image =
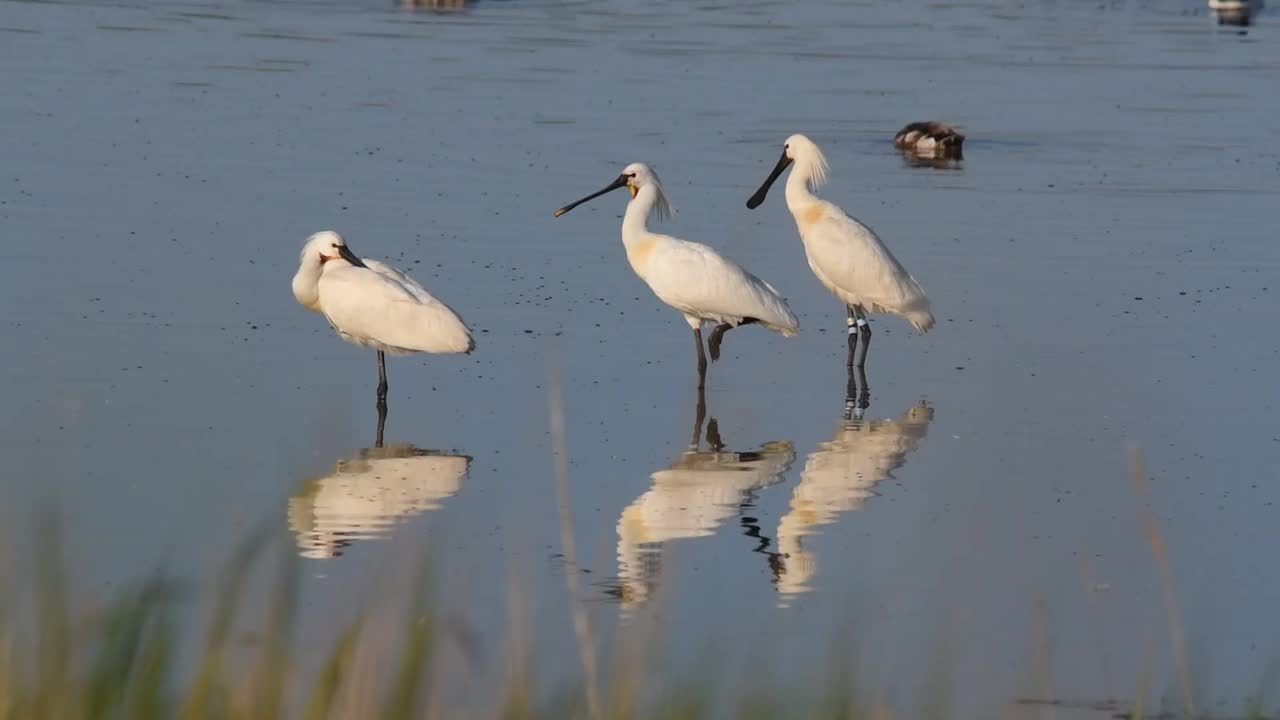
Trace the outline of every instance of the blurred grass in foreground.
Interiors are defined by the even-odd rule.
[[[28,577],[18,577],[11,566],[0,566],[0,720],[250,720],[349,718],[385,719],[482,717],[509,720],[604,718],[611,720],[737,718],[764,720],[788,718],[946,718],[960,714],[949,703],[949,664],[941,652],[932,680],[912,713],[903,715],[857,677],[857,664],[847,648],[836,645],[826,664],[825,688],[801,692],[764,678],[725,678],[714,660],[684,673],[653,662],[656,627],[632,624],[619,630],[613,659],[597,669],[595,636],[582,615],[577,637],[582,666],[574,681],[552,693],[537,693],[539,652],[528,638],[521,589],[511,583],[506,656],[486,659],[505,670],[497,692],[464,707],[455,705],[457,679],[472,673],[476,659],[455,660],[460,642],[449,618],[433,605],[429,569],[424,563],[402,592],[383,592],[400,611],[365,608],[318,656],[298,654],[293,633],[299,611],[299,561],[289,551],[267,572],[269,588],[256,588],[249,580],[270,546],[264,532],[249,536],[228,558],[210,596],[198,603],[207,614],[203,628],[180,627],[181,599],[178,586],[160,574],[116,593],[100,607],[71,589],[58,519],[51,513],[36,519],[38,550]],[[1265,718],[1266,689],[1276,680],[1274,665],[1261,681],[1258,694],[1229,716],[1197,710],[1163,541],[1149,512],[1141,518],[1167,593],[1170,637],[1176,655],[1179,687],[1164,694],[1179,708],[1152,711],[1146,671],[1137,667],[1133,702],[1068,703],[1054,698],[1013,700],[995,714],[1004,717],[1069,718]],[[1134,454],[1133,477],[1140,495],[1148,492],[1141,458]],[[255,591],[265,591],[265,602],[248,612]]]

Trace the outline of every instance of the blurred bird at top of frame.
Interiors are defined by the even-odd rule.
[[[1261,12],[1265,6],[1264,0],[1208,0],[1208,6],[1214,14],[1219,25],[1237,27],[1247,27],[1251,25],[1255,16]]]

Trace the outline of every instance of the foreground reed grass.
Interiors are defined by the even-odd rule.
[[[183,589],[159,575],[119,592],[97,611],[68,584],[56,531],[46,531],[38,573],[26,583],[6,583],[0,610],[0,720],[251,720],[349,718],[385,719],[485,717],[506,720],[531,720],[572,718],[621,720],[725,718],[956,718],[948,699],[946,660],[939,658],[938,681],[910,715],[893,711],[858,680],[855,660],[836,647],[827,664],[825,689],[800,691],[765,681],[735,685],[710,663],[682,676],[667,672],[655,681],[644,661],[651,629],[628,635],[613,660],[603,663],[593,688],[582,679],[554,694],[536,692],[537,650],[528,646],[520,594],[511,594],[509,654],[493,664],[506,668],[506,677],[487,705],[458,707],[441,698],[441,680],[461,670],[440,661],[451,656],[447,615],[435,607],[426,569],[409,582],[402,613],[390,618],[364,614],[340,631],[318,658],[299,655],[293,631],[298,610],[298,562],[282,559],[276,567],[264,562],[264,538],[249,539],[227,560],[202,629],[180,626]],[[1099,704],[1089,713],[1069,717],[1183,718],[1210,716],[1148,711],[1141,701],[1130,704]],[[1054,712],[1081,708],[1051,700],[1012,702],[1005,717],[1055,717]],[[254,564],[270,566],[267,600],[248,617],[246,599],[254,595],[249,573]],[[1233,716],[1264,719],[1260,699]],[[378,639],[378,622],[393,631]],[[242,637],[250,627],[254,640],[247,647]]]
[[[428,565],[409,566],[403,588],[389,588],[387,606],[367,607],[318,651],[301,651],[295,633],[299,614],[300,560],[260,532],[242,540],[208,586],[217,589],[192,604],[190,591],[159,573],[98,603],[72,585],[57,516],[48,513],[36,520],[38,555],[26,570],[0,565],[0,720],[252,720],[350,718],[492,718],[504,720],[601,719],[616,720],[734,718],[765,720],[789,718],[945,718],[965,715],[952,706],[950,652],[938,652],[935,680],[908,712],[888,704],[859,677],[856,653],[837,641],[823,671],[826,687],[797,690],[767,678],[735,678],[710,661],[684,673],[650,662],[659,628],[639,624],[617,633],[612,660],[597,659],[598,630],[586,608],[574,600],[573,616],[580,666],[575,679],[554,692],[539,691],[537,638],[530,638],[519,584],[510,583],[507,652],[482,660],[500,679],[481,701],[458,706],[448,690],[457,677],[473,672],[477,660],[458,659],[458,636],[448,614],[436,605]],[[1173,698],[1173,710],[1151,711],[1145,670],[1137,668],[1133,701],[1071,704],[1051,697],[1008,702],[1000,717],[1208,718],[1197,704],[1167,553],[1156,520],[1146,511],[1140,518],[1167,594],[1170,640],[1176,656],[1177,686],[1164,694]],[[1227,717],[1265,719],[1268,686],[1276,680],[1273,666],[1257,695]],[[1140,497],[1149,493],[1140,458],[1134,454],[1132,474]],[[561,487],[561,509],[570,528],[567,488]],[[560,461],[568,454],[561,437],[554,448]],[[832,618],[837,628],[849,619]]]

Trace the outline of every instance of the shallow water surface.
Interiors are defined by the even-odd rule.
[[[674,657],[687,662],[713,648],[801,684],[821,678],[834,627],[851,628],[868,682],[902,701],[932,682],[945,658],[957,701],[976,708],[1039,692],[1029,657],[1053,666],[1052,696],[1093,701],[1132,696],[1148,658],[1158,687],[1174,684],[1165,598],[1138,511],[1149,504],[1164,534],[1194,659],[1215,669],[1210,696],[1241,699],[1280,650],[1272,619],[1280,601],[1276,408],[1279,152],[1264,138],[1280,109],[1276,16],[1263,12],[1245,35],[1220,29],[1199,5],[1168,3],[720,3],[520,0],[477,2],[461,13],[403,12],[380,2],[18,2],[0,1],[1,135],[0,218],[6,231],[3,450],[9,460],[0,498],[16,522],[42,497],[60,499],[85,585],[112,588],[164,564],[197,579],[263,521],[304,557],[307,638],[325,640],[362,582],[409,554],[429,551],[483,642],[502,642],[509,580],[524,583],[549,668],[575,669],[548,423],[549,372],[561,378],[583,598],[604,625],[662,602]],[[700,401],[687,326],[630,272],[617,235],[624,197],[616,193],[554,220],[552,209],[607,184],[628,161],[653,163],[678,210],[664,231],[712,244],[784,291],[802,324],[790,340],[751,327],[731,333]],[[833,173],[822,193],[875,228],[931,295],[939,326],[923,337],[895,318],[875,318],[866,397],[847,402],[843,310],[812,277],[778,189],[758,211],[743,207],[791,132],[806,132],[825,148]],[[304,237],[331,226],[359,253],[402,266],[462,313],[478,334],[474,356],[391,359],[386,448],[375,449],[374,354],[339,343],[323,319],[297,306],[287,287]],[[898,126],[925,118],[956,122],[969,133],[964,163],[946,171],[905,162],[889,142]],[[1153,482],[1141,496],[1127,474],[1129,446],[1143,448]]]

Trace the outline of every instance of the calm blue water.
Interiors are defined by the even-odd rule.
[[[957,704],[987,709],[1024,695],[1090,700],[1131,696],[1149,659],[1155,688],[1174,687],[1165,598],[1138,511],[1149,505],[1164,534],[1195,665],[1213,670],[1206,698],[1237,699],[1256,689],[1264,664],[1280,655],[1273,619],[1280,594],[1276,423],[1280,254],[1274,239],[1280,153],[1268,135],[1280,108],[1276,15],[1264,13],[1246,34],[1220,29],[1199,5],[1172,3],[478,2],[463,13],[407,13],[378,2],[0,2],[3,289],[3,506],[8,527],[22,528],[39,499],[61,501],[81,582],[97,595],[165,565],[196,582],[256,526],[305,555],[305,637],[322,646],[375,580],[425,550],[442,562],[441,586],[488,648],[505,637],[508,580],[523,583],[549,674],[576,667],[552,468],[547,373],[562,377],[582,597],[604,628],[662,602],[675,661],[688,663],[714,644],[755,672],[822,681],[834,628],[848,628],[867,680],[892,701],[909,702],[946,656]],[[632,160],[656,166],[679,212],[662,230],[714,245],[784,291],[803,326],[792,340],[749,328],[731,334],[706,394],[724,450],[757,454],[685,457],[697,407],[688,327],[629,271],[617,234],[624,198],[612,195],[555,220],[551,210],[604,185]],[[756,212],[743,207],[791,132],[806,132],[826,149],[833,177],[822,193],[875,228],[931,294],[939,327],[921,338],[896,318],[875,320],[869,424],[844,428],[843,310],[812,277],[779,193]],[[296,305],[287,287],[303,238],[319,228],[340,229],[357,252],[403,266],[467,317],[479,340],[474,356],[392,360],[387,440],[440,452],[395,466],[343,462],[374,443],[374,355],[338,342],[324,321]],[[970,134],[961,170],[910,167],[888,141],[906,121],[940,118]],[[1127,471],[1130,445],[1145,451],[1152,491],[1140,497]],[[1036,661],[1051,667],[1052,688],[1037,680]]]

